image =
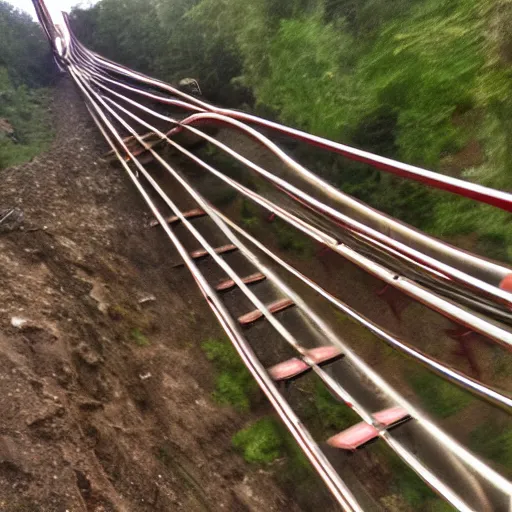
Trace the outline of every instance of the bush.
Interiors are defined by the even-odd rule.
[[[46,89],[29,89],[25,86],[15,87],[12,83],[7,69],[0,67],[0,118],[5,118],[14,128],[14,140],[0,133],[0,169],[20,164],[29,160],[47,148],[53,137],[48,110],[50,95]]]

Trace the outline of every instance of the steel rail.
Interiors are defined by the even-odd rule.
[[[105,68],[138,80],[153,87],[159,88],[179,97],[184,98],[189,102],[205,110],[229,116],[276,131],[319,147],[340,154],[353,160],[363,162],[381,170],[390,172],[396,175],[426,184],[432,187],[450,192],[512,212],[512,194],[437,173],[415,166],[380,156],[295,129],[249,114],[229,109],[222,109],[189,95],[166,83],[125,67],[89,51],[92,56]]]
[[[461,252],[461,253],[467,260],[468,256],[467,254]],[[503,267],[500,269],[504,272],[508,272],[508,270]],[[120,84],[121,86],[126,87],[124,84]],[[127,87],[130,89],[133,89],[131,88]],[[159,96],[158,98],[160,98]]]
[[[364,421],[373,426],[379,427],[369,412],[368,412],[330,376],[308,357],[307,353],[273,316],[269,313],[265,307],[247,287],[237,275],[215,252],[182,213],[158,186],[137,159],[123,143],[123,147],[128,153],[138,169],[157,191],[174,213],[230,277],[235,280],[244,293],[262,312],[282,336],[303,356],[304,360],[340,400],[351,405],[354,410]],[[408,450],[385,430],[378,428],[379,436],[429,485],[444,498],[459,510],[473,510],[455,493],[425,466]],[[160,157],[154,150],[150,149],[153,155],[186,189],[194,198],[199,205],[208,211],[208,206],[193,189],[183,179],[179,179],[178,175],[167,162]],[[143,145],[143,139],[126,123],[110,109],[106,109]],[[232,239],[232,234],[225,233],[239,248],[247,253],[247,249],[237,240]],[[292,293],[284,287],[284,283],[279,283],[279,287],[286,295]],[[270,276],[270,270],[266,269],[259,269]],[[302,302],[298,297],[294,296],[293,301]],[[329,337],[337,339],[332,332]],[[325,333],[326,326],[321,324]],[[313,316],[313,321],[319,322]],[[253,256],[250,260],[256,260]],[[101,100],[98,95],[97,99]],[[305,305],[301,306],[305,309]]]
[[[313,211],[321,214],[334,221],[344,229],[363,238],[369,243],[393,254],[399,258],[407,258],[407,261],[420,265],[422,268],[446,279],[454,279],[459,283],[484,293],[496,301],[512,308],[512,293],[500,289],[447,264],[441,262],[383,234],[374,229],[343,214],[319,201],[282,179],[267,171],[214,138],[203,132],[187,125],[187,120],[180,121],[156,112],[100,84],[93,79],[98,86],[136,107],[161,119],[183,127],[219,148],[263,177],[293,198]],[[276,154],[281,151],[270,143],[259,133],[252,130],[247,133]],[[238,128],[242,131],[247,131],[246,127],[240,123],[227,120],[228,124],[237,123],[231,126]],[[154,132],[163,139],[172,137],[171,133],[165,134],[158,130]]]
[[[445,256],[455,258],[460,264],[470,263],[470,267],[482,272],[488,272],[498,282],[512,271],[509,268],[493,263],[444,243],[399,222],[367,206],[336,189],[307,170],[303,170],[302,176],[321,190],[358,213],[375,222],[384,224],[388,230],[398,236],[419,244],[427,249],[439,252]],[[117,85],[167,104],[184,107],[183,102],[176,103],[176,100],[165,98],[107,78],[102,77],[102,79],[113,82]],[[184,97],[197,103],[196,99],[170,86],[163,87],[167,92]],[[229,117],[233,113],[238,114],[238,112],[225,109],[213,109],[212,111]],[[97,62],[103,61],[90,51],[89,53]],[[138,72],[133,75],[138,76]]]
[[[451,370],[447,367],[436,361],[432,360],[429,361],[428,357],[420,352],[416,351],[411,347],[395,341],[394,346],[409,354],[430,367],[437,370],[446,375],[449,375],[452,380],[473,392],[477,393],[485,398],[508,408],[512,405],[512,401],[507,397],[478,382]],[[195,162],[216,175],[221,174],[192,153],[177,144],[173,142],[173,146]],[[127,114],[143,126],[152,130],[159,135],[163,135],[157,129],[121,107],[112,101],[113,105],[119,107],[121,111]],[[263,199],[256,194],[247,192],[241,185],[237,190],[248,195],[246,197],[256,197]],[[225,181],[230,185],[236,184],[235,180],[225,177]],[[150,148],[154,158],[160,161],[160,157],[155,156],[155,152]],[[274,204],[272,211],[277,207]],[[109,97],[104,99],[109,101]]]
[[[455,304],[433,293],[424,287],[368,259],[344,244],[340,244],[336,239],[317,228],[313,228],[297,217],[274,203],[252,192],[235,181],[219,172],[208,169],[213,174],[258,204],[264,207],[303,232],[307,235],[324,244],[345,257],[365,270],[382,279],[387,283],[400,290],[438,312],[456,322],[461,323],[499,343],[510,350],[512,346],[512,333],[463,309]],[[162,138],[173,146],[177,144],[165,134],[147,123],[143,122],[145,126],[150,128]],[[112,102],[126,114],[130,116],[134,115],[108,98],[105,100]],[[153,112],[156,117],[168,119],[167,117]],[[152,112],[151,110],[143,108],[145,111]],[[255,164],[251,165],[258,168]]]
[[[482,292],[497,302],[508,306],[501,314],[508,318],[512,318],[508,308],[512,309],[512,294],[487,283],[455,268],[438,261],[383,234],[351,218],[320,202],[278,177],[270,173],[212,137],[185,124],[186,120],[179,124],[226,152],[237,160],[264,177],[268,181],[276,184],[277,188],[293,198],[299,203],[322,215],[369,244],[403,260],[409,262],[430,273],[447,281],[455,280],[462,285]],[[163,120],[173,123],[179,123],[174,119],[157,113],[103,86],[99,85],[110,93],[139,108]],[[167,140],[171,137],[170,132],[165,134],[158,130],[154,133]]]
[[[256,247],[267,256],[275,261],[278,265],[286,270],[328,301],[337,308],[392,347],[399,350],[422,364],[426,367],[463,388],[503,408],[510,413],[512,406],[512,398],[501,393],[495,389],[491,388],[483,383],[447,366],[440,361],[427,355],[389,332],[352,308],[340,299],[327,291],[318,284],[271,251],[263,244],[217,209],[215,209],[215,214],[223,220],[226,224]]]
[[[442,287],[443,290],[442,294],[449,294],[449,296],[456,297],[466,303],[471,307],[475,307],[478,309],[482,309],[493,314],[506,319],[510,320],[511,313],[507,310],[503,310],[497,309],[488,304],[482,303],[480,298],[480,302],[475,298],[471,298],[467,295],[462,295],[459,293],[452,291],[447,291],[446,287]],[[501,300],[510,300],[505,298],[506,296],[506,292],[503,292]],[[406,257],[404,255],[400,255],[401,259],[405,261]],[[421,265],[417,262],[414,263],[421,268]],[[434,270],[430,268],[430,272],[435,274]],[[116,83],[120,83],[118,82],[109,80],[109,82]],[[439,288],[439,283],[437,283],[435,288]],[[502,290],[497,293],[501,294]],[[119,84],[124,87],[124,84]],[[133,88],[128,87],[129,90]],[[376,243],[374,240],[374,246]]]
[[[194,278],[200,290],[245,364],[256,381],[276,410],[278,414],[344,511],[364,512],[346,485],[339,476],[287,402],[282,396],[262,365],[258,360],[233,319],[218,296],[203,275],[175,234],[169,227],[164,217],[160,212],[131,169],[122,158],[114,144],[99,120],[98,115],[116,137],[118,143],[122,146],[122,139],[100,110],[95,112],[89,109],[92,117],[137,189],[175,247]],[[69,69],[72,75],[84,94],[89,95]],[[89,97],[90,104],[96,106],[93,100]],[[124,150],[130,152],[125,145]]]
[[[485,467],[483,476],[487,473],[487,478],[491,478],[490,479],[489,481],[495,485],[497,484],[498,488],[502,488],[500,487],[503,483],[504,485],[504,489],[508,489],[509,495],[510,493],[510,484],[499,475],[497,474],[493,474],[494,472],[484,464],[480,461],[477,458],[476,460],[472,460],[472,468],[477,470],[477,472],[478,472]],[[464,461],[464,457],[470,456],[469,457],[471,461],[472,456],[469,452],[465,452],[465,451],[459,444],[458,446],[459,450],[458,451],[457,449],[459,457],[462,452],[465,456],[461,457]],[[134,129],[132,132],[134,136],[139,138],[139,144],[140,142],[142,146],[145,144],[143,140],[135,134],[137,133]],[[159,158],[161,158],[157,153],[152,150],[149,148],[154,154],[155,158],[158,155]],[[130,127],[125,124],[125,128],[130,129]],[[111,108],[109,110],[110,112],[115,115]],[[118,121],[121,122],[122,120],[118,116]],[[400,395],[396,395],[399,397],[403,400],[403,399]],[[162,162],[166,162],[163,159],[162,160]],[[360,362],[364,365],[364,364],[361,360]],[[379,380],[381,378],[377,376]],[[453,442],[455,441],[451,440],[449,441]],[[135,160],[136,162],[139,160]],[[487,471],[488,469],[490,473]],[[390,386],[385,385],[388,387]],[[106,106],[105,103],[104,106]],[[447,445],[450,446],[450,444]]]
[[[117,141],[130,156],[131,159],[138,168],[142,167],[141,172],[142,172],[143,167],[135,156],[135,155],[131,154],[129,149],[124,143],[119,134],[111,124],[100,108],[98,111],[98,114],[101,114],[103,122],[107,121],[107,127],[108,125],[111,129],[112,127],[113,132],[112,132],[115,137]],[[140,183],[138,181],[126,162],[124,162],[120,155],[120,154],[115,145],[107,136],[107,139],[113,150],[115,151],[117,158],[121,160],[121,162],[127,171],[132,173],[130,176],[132,180],[133,181],[141,187],[142,187],[142,191],[144,191],[144,189]],[[498,488],[507,492],[508,496],[510,496],[510,484],[506,485],[508,483],[503,479],[502,479],[501,475],[497,475],[497,476],[501,478],[495,479],[497,478],[492,478],[492,483],[498,487],[496,488]],[[78,69],[76,70],[78,74],[78,76],[74,76],[75,80],[80,87],[80,82],[81,84],[82,89],[86,83],[88,81],[84,80],[83,84],[81,81],[83,80],[82,75],[84,71],[82,67],[82,70]],[[156,216],[166,231],[169,231],[169,233],[173,233],[172,232],[169,227],[165,224],[165,221],[161,215],[159,216],[161,217]],[[193,227],[191,224],[187,225],[186,220],[181,211],[177,210],[176,212],[179,217],[181,214],[181,219],[184,224],[186,225],[187,229]],[[267,311],[264,305],[262,305],[263,307],[262,311],[269,321],[271,324],[273,318],[271,314]],[[230,326],[226,324],[226,321],[224,317],[218,315],[216,311],[214,309],[214,311],[218,317],[223,326],[228,327]],[[106,135],[105,131],[101,125],[101,124],[93,112],[93,116],[95,120],[102,130],[103,134]],[[212,257],[215,259],[216,254],[215,254],[214,250],[210,245],[209,249],[211,249],[207,252],[210,252]],[[222,222],[220,217],[217,217],[218,220],[221,221],[221,226],[223,226],[226,230],[229,227],[225,224],[227,223]],[[483,466],[479,466],[478,462],[482,462],[477,459],[472,461],[472,462],[476,462],[476,467],[481,470]],[[96,102],[92,100],[90,96],[89,97],[90,102],[96,109],[97,105]],[[343,388],[339,387],[338,383],[334,382],[335,387],[337,384],[338,388],[338,393],[342,393],[343,389]],[[159,155],[151,148],[149,148],[150,151],[157,160],[159,159],[154,155]],[[324,371],[319,368],[316,368],[321,371],[316,373],[322,378],[322,373],[326,373]],[[208,296],[203,290],[205,289],[202,289],[203,293],[207,299],[208,301],[210,298],[209,294]],[[305,303],[302,304],[302,309],[306,309],[307,310],[309,309]],[[213,212],[213,216],[212,216],[210,211],[210,216],[215,222],[215,212]],[[222,260],[219,258],[217,259],[221,261],[216,261],[217,263],[222,266],[221,264]],[[382,380],[376,373],[375,376],[377,380],[381,379]],[[329,380],[325,380],[325,376],[324,381],[328,386]],[[182,249],[185,253],[188,257],[188,255],[182,246]],[[203,277],[207,285],[208,284],[206,278]],[[495,475],[492,475],[488,473],[488,476],[494,477]],[[146,197],[151,201],[149,197],[146,192]],[[242,282],[240,287],[241,288],[243,288],[243,282]],[[230,318],[229,313],[227,313],[228,317],[228,321]],[[90,87],[89,83],[84,87]],[[137,138],[138,136],[135,131],[134,134]],[[397,393],[391,388],[389,389],[395,393]],[[190,262],[194,265],[191,259],[189,258]],[[401,396],[397,394],[398,398],[402,398]],[[205,239],[202,240],[208,245]],[[366,364],[362,361],[360,362],[364,365]],[[139,143],[141,143],[140,136],[139,138]],[[193,272],[194,277],[194,279],[195,277],[197,282],[197,279]],[[371,374],[372,370],[368,368],[368,371],[369,369]],[[459,445],[460,449],[461,447],[464,452],[464,449]],[[236,328],[236,324],[232,323]],[[364,414],[364,410],[360,411]],[[407,453],[403,454],[403,455],[407,456]],[[91,68],[87,66],[85,67],[90,69]],[[153,206],[156,210],[156,208],[153,203]],[[437,479],[437,478],[434,474],[434,478]],[[300,298],[299,297],[298,302],[300,302]],[[86,73],[90,72],[91,71],[86,71]],[[126,129],[129,126],[125,126]],[[300,221],[300,218],[296,220]],[[305,357],[307,357],[307,354],[305,354]],[[463,501],[461,505],[464,505]],[[477,468],[477,472],[480,472],[479,471]],[[146,178],[147,180],[147,176],[145,174]],[[197,272],[197,266],[196,268],[195,266],[196,270]],[[233,321],[233,320],[231,317],[231,321]],[[343,399],[341,396],[339,398]],[[436,427],[434,426],[434,428],[438,428]],[[394,441],[392,440],[392,442],[396,442]],[[190,267],[188,264],[187,267],[188,265],[190,269]],[[382,383],[383,381],[385,385],[385,383],[383,380]],[[457,496],[454,497],[458,498]],[[372,379],[375,380],[375,378]],[[169,207],[169,202],[168,205]],[[279,333],[279,328],[278,331]]]

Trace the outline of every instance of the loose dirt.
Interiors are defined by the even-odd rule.
[[[186,269],[171,267],[180,260],[172,246],[158,230],[148,228],[150,216],[123,173],[98,159],[107,150],[71,83],[63,78],[55,89],[53,112],[56,137],[51,149],[25,165],[1,172],[0,211],[15,209],[17,222],[0,232],[0,511],[77,512],[203,510],[299,510],[298,506],[278,487],[271,473],[248,466],[231,447],[231,435],[248,421],[228,408],[221,408],[211,401],[212,371],[199,346],[203,339],[220,335],[220,330]]]

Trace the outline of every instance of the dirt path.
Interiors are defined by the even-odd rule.
[[[199,347],[204,338],[221,332],[185,268],[171,269],[178,258],[172,247],[157,230],[149,230],[146,210],[123,173],[97,160],[105,148],[71,84],[64,78],[56,89],[55,115],[56,139],[49,152],[20,167],[9,169],[1,173],[0,210],[19,209],[0,228],[0,510],[31,512],[218,510],[299,510],[276,485],[271,474],[248,467],[231,448],[230,436],[248,420],[215,405],[210,398],[212,386],[211,370]]]

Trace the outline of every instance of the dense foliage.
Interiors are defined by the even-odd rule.
[[[5,2],[0,1],[0,31],[2,35],[0,57],[0,118],[2,122],[0,129],[0,169],[28,160],[46,147],[51,138],[51,133],[47,112],[49,95],[45,87],[49,85],[54,73],[53,64],[47,41],[39,26],[28,15],[18,11]]]
[[[171,2],[156,0],[102,0],[91,10],[75,10],[73,19],[81,36],[99,51],[124,63],[171,81],[190,75],[198,78],[208,98],[228,105],[254,109],[306,130],[389,156],[494,187],[510,190],[512,171],[512,93],[512,39],[507,28],[512,18],[512,4],[505,0],[396,0],[251,0],[179,0]],[[433,233],[447,237],[478,233],[476,249],[502,259],[512,260],[512,232],[508,215],[412,184],[339,158],[307,154],[302,156],[308,164],[338,186],[373,205]]]

